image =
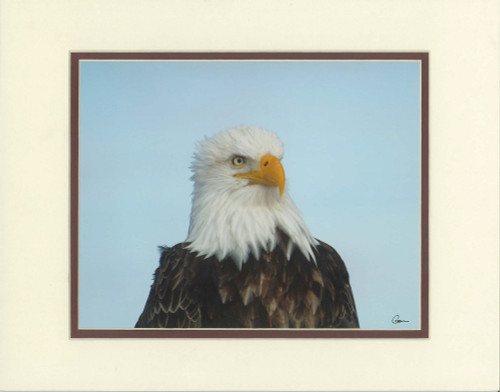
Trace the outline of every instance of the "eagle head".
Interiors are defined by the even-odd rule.
[[[194,186],[189,232],[187,240],[189,249],[205,257],[216,256],[220,261],[230,256],[240,268],[251,254],[257,259],[262,252],[272,251],[278,244],[282,246],[288,259],[296,246],[310,260],[314,260],[313,248],[317,243],[308,230],[298,210],[289,195],[286,187],[285,172],[281,161],[284,154],[283,144],[276,134],[265,129],[254,127],[239,127],[223,131],[198,143],[191,167]],[[286,244],[278,243],[285,240]]]

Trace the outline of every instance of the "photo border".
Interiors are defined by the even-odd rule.
[[[70,52],[70,59],[70,177],[70,293],[70,338],[77,338],[429,338],[429,259],[428,255],[429,241],[429,114],[429,52],[423,52]],[[404,330],[322,329],[79,329],[79,262],[78,257],[79,241],[79,130],[80,62],[85,60],[134,61],[158,60],[193,61],[225,60],[242,61],[322,61],[337,60],[396,61],[400,60],[420,61],[421,67],[421,196],[421,271],[420,294],[420,329]]]

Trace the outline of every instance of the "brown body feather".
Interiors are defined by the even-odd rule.
[[[183,243],[163,250],[147,302],[135,328],[360,328],[346,266],[337,252],[327,244],[320,242],[315,251],[317,263],[306,260],[301,252],[295,250],[289,262],[279,245],[274,251],[262,254],[258,260],[252,257],[244,263],[241,272],[230,258],[220,261],[213,257],[207,258],[199,257],[185,248],[189,244]]]

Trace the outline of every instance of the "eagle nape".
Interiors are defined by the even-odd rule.
[[[358,318],[347,269],[341,257],[330,245],[313,238],[287,190],[284,170],[282,165],[283,145],[275,134],[265,129],[253,127],[240,127],[224,131],[199,143],[192,165],[194,187],[189,231],[186,241],[169,248],[162,248],[160,260],[144,309],[136,324],[135,328],[359,328]]]

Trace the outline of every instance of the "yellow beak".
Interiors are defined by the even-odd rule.
[[[247,173],[235,174],[235,177],[249,179],[250,181],[249,185],[260,184],[271,186],[279,187],[280,197],[283,193],[285,184],[285,175],[283,167],[279,159],[272,155],[264,155],[260,161],[260,170],[252,171]]]

